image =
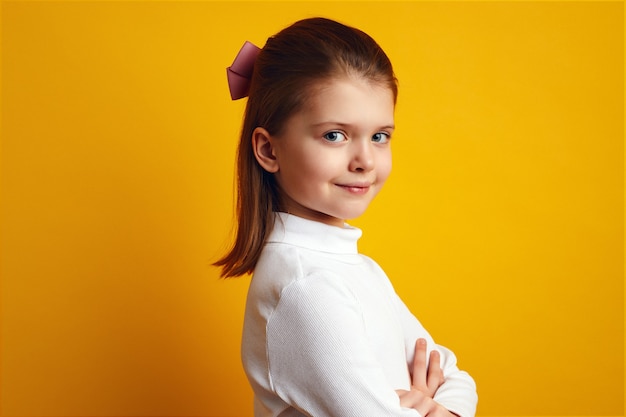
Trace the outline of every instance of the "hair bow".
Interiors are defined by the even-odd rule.
[[[255,61],[261,49],[250,42],[246,41],[238,53],[232,65],[227,68],[227,76],[230,93],[232,100],[236,100],[247,96],[248,94]]]

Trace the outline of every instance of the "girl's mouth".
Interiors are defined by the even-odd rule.
[[[370,187],[370,184],[338,184],[338,186],[349,192],[353,194],[362,195],[360,194],[365,194],[369,191]]]

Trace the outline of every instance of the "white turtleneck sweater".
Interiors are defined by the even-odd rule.
[[[332,226],[279,212],[256,268],[248,291],[242,342],[243,365],[254,392],[254,417],[282,416],[350,417],[420,416],[416,410],[401,407],[395,389],[409,390],[411,385],[410,366],[413,359],[415,342],[419,338],[426,338],[429,348],[440,352],[445,381],[433,399],[449,410],[463,417],[474,417],[477,400],[475,383],[469,375],[457,368],[455,356],[450,350],[435,344],[431,337],[396,294],[387,276],[375,262],[357,251],[357,243],[362,231],[347,225],[343,228]]]

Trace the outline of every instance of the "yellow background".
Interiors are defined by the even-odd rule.
[[[223,282],[210,264],[226,247],[231,229],[234,152],[244,101],[229,101],[225,70],[246,38],[262,47],[267,37],[297,19],[321,14],[361,28],[377,39],[392,59],[400,82],[392,178],[364,217],[352,222],[365,230],[360,249],[379,261],[403,298],[439,342],[453,349],[479,386],[479,415],[624,415],[623,226],[623,2],[351,2],[347,3],[133,2],[3,2],[2,7],[2,416],[251,416],[251,394],[239,361],[240,328],[248,277]]]

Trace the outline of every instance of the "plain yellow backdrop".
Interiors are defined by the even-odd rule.
[[[393,61],[400,83],[393,148],[394,170],[386,188],[363,217],[352,222],[365,230],[360,249],[380,262],[406,303],[440,343],[450,347],[478,383],[480,416],[620,415],[624,413],[623,67],[624,2],[14,2],[2,1],[2,416],[251,416],[251,394],[239,361],[240,330],[248,277],[224,281],[210,264],[224,251],[230,239],[235,145],[245,101],[230,102],[225,71],[245,39],[262,46],[266,38],[297,19],[320,14],[359,27],[377,39]]]

